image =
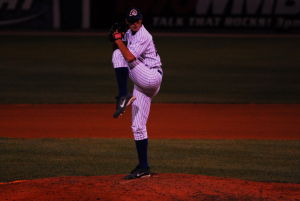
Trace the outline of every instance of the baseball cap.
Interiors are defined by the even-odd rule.
[[[137,21],[142,19],[143,17],[140,10],[137,8],[132,8],[128,10],[126,14],[126,18],[129,23],[133,23],[137,22]]]

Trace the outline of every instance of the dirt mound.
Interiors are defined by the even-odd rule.
[[[59,200],[64,201],[75,201],[104,200],[133,201],[137,200],[141,201],[152,200],[167,201],[182,200],[186,201],[190,200],[221,201],[284,201],[300,201],[300,184],[271,183],[247,181],[236,179],[221,178],[197,175],[175,174],[158,174],[148,178],[126,181],[121,178],[125,175],[99,176],[62,177],[20,181],[0,184],[0,201],[16,201],[21,200],[32,201],[55,201]]]

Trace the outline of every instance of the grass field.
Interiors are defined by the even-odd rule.
[[[245,140],[150,140],[150,161],[153,172],[166,173],[182,173],[199,174],[224,177],[232,177],[250,180],[300,183],[300,141],[267,141]],[[136,154],[133,141],[128,139],[18,139],[0,138],[0,182],[16,180],[63,176],[85,176],[119,174],[127,174],[136,164]]]
[[[300,59],[298,55],[300,51],[300,37],[275,38],[257,37],[252,38],[208,37],[165,37],[156,37],[156,43],[164,65],[164,79],[160,94],[154,101],[159,102],[216,103],[300,103]],[[111,63],[111,44],[102,36],[97,37],[93,36],[0,36],[0,53],[1,57],[0,64],[0,103],[104,103],[113,102],[116,94],[116,87],[113,69]]]

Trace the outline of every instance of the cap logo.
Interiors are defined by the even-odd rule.
[[[129,14],[129,16],[137,16],[138,12],[136,9],[132,9]]]

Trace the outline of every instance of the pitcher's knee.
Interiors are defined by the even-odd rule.
[[[134,139],[137,140],[143,140],[148,138],[147,133],[147,132],[146,128],[132,126],[132,130],[134,135]]]
[[[112,57],[112,61],[114,69],[115,68],[124,67],[128,67],[128,64],[124,58],[120,50],[119,49],[115,49],[117,50],[114,50]]]

